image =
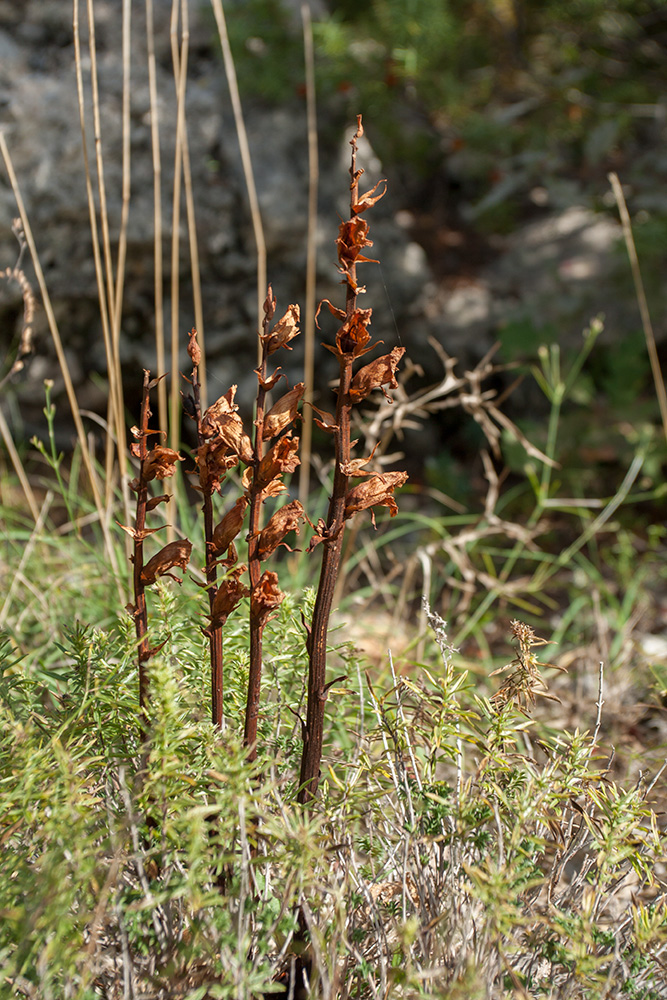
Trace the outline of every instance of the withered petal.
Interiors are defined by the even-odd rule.
[[[144,584],[149,585],[155,582],[159,576],[168,575],[180,582],[180,578],[169,572],[173,567],[179,567],[186,570],[192,550],[192,543],[187,539],[178,539],[167,544],[144,566],[141,572],[141,579]]]
[[[278,578],[276,572],[265,570],[251,594],[251,615],[259,619],[261,625],[265,625],[270,615],[282,602],[285,596],[278,586]]]
[[[142,465],[141,474],[141,478],[144,483],[148,482],[156,478],[160,480],[170,477],[175,474],[176,462],[184,460],[179,452],[162,445],[156,445],[151,449]]]
[[[283,540],[290,531],[294,531],[298,533],[301,522],[306,518],[302,504],[298,500],[294,500],[289,503],[273,514],[265,528],[259,533],[258,550],[258,556],[260,560],[265,559],[274,552],[279,545],[284,544]]]
[[[387,399],[391,399],[383,386],[388,385],[392,388],[396,388],[398,384],[395,377],[396,367],[405,353],[405,347],[394,347],[391,352],[378,358],[366,365],[357,372],[352,381],[350,388],[350,401],[355,402],[363,400],[375,389],[382,388]]]
[[[292,423],[296,417],[298,404],[304,392],[305,387],[304,383],[298,383],[274,404],[264,418],[263,439],[267,440],[276,436]]]
[[[270,333],[265,335],[261,335],[261,339],[267,354],[270,355],[280,348],[285,347],[289,350],[293,349],[288,346],[289,342],[300,333],[298,326],[300,318],[300,310],[299,306],[295,304],[291,304],[283,316],[274,327]]]
[[[356,486],[346,494],[344,518],[347,519],[357,512],[376,506],[388,506],[392,518],[399,511],[393,495],[394,490],[404,484],[408,477],[407,472],[388,472],[375,475]]]
[[[227,551],[232,541],[239,533],[242,527],[246,508],[249,502],[247,496],[241,496],[224,516],[214,530],[211,542],[211,549],[213,554]]]

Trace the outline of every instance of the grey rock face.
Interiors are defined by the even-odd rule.
[[[65,347],[85,405],[104,412],[106,362],[90,229],[80,127],[70,4],[44,0],[0,1],[0,115]],[[369,218],[374,246],[368,255],[381,258],[382,266],[367,264],[362,275],[374,313],[373,330],[391,348],[399,336],[411,355],[428,369],[435,361],[427,337],[434,336],[466,365],[483,355],[495,339],[498,327],[520,314],[532,313],[563,324],[564,336],[573,337],[608,298],[610,250],[619,236],[615,224],[587,210],[572,207],[522,229],[509,238],[496,263],[465,282],[444,282],[434,279],[426,253],[399,221],[403,209],[390,185],[388,193]],[[214,22],[207,8],[191,2],[186,115],[203,298],[204,327],[212,396],[238,382],[240,401],[255,362],[256,286],[255,246],[237,138]],[[244,110],[267,248],[269,275],[281,309],[294,300],[304,306],[307,191],[306,101],[296,96],[288,106],[272,107],[249,101]],[[142,367],[155,369],[154,232],[154,167],[151,149],[151,116],[144,4],[131,4],[130,196],[120,350],[128,390],[140,385]],[[115,0],[94,0],[101,145],[112,259],[115,270],[123,205],[123,133],[122,4]],[[153,0],[161,166],[165,330],[170,333],[172,201],[177,116],[171,49],[171,0]],[[347,215],[348,137],[341,136],[338,150],[321,150],[318,233],[318,296],[341,300],[334,242],[339,220]],[[41,410],[41,378],[58,377],[48,327],[41,309],[36,320],[36,356],[27,368],[24,381],[14,387],[29,429]],[[185,334],[195,323],[184,192],[179,223],[179,296],[180,366],[186,370]],[[85,3],[79,3],[87,145],[99,221],[99,193],[95,171],[95,124],[92,111],[90,30]],[[0,267],[11,266],[17,253],[10,222],[17,213],[13,193],[0,169]],[[0,288],[0,346],[4,352],[20,325],[20,295],[4,283]],[[367,142],[359,151],[369,187],[386,172]],[[318,378],[323,386],[334,372],[329,358],[318,352]],[[301,348],[295,345],[289,378],[301,378]]]

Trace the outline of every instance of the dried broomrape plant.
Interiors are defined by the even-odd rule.
[[[262,506],[267,499],[280,496],[285,490],[282,477],[297,468],[299,439],[292,433],[304,387],[302,382],[287,391],[267,410],[267,394],[284,378],[279,369],[268,373],[268,358],[281,348],[291,350],[290,341],[298,335],[299,307],[291,304],[282,318],[272,326],[276,303],[270,285],[264,305],[260,366],[256,370],[258,384],[253,437],[246,433],[235,399],[237,386],[233,386],[202,414],[198,380],[199,349],[194,329],[190,335],[189,352],[194,365],[191,383],[194,392],[185,405],[197,423],[198,447],[196,454],[200,490],[203,496],[209,624],[205,631],[210,641],[212,684],[212,713],[214,725],[222,725],[223,687],[222,629],[229,615],[245,597],[250,597],[250,664],[244,739],[250,759],[255,758],[262,665],[262,635],[265,625],[284,598],[275,572],[261,570],[261,563],[282,545],[289,548],[284,538],[292,531],[298,531],[305,514],[299,501],[292,501],[275,512],[266,526],[262,528]],[[214,525],[212,494],[220,491],[228,470],[240,462],[246,466],[242,476],[244,492]],[[238,565],[235,544],[248,514],[248,565]],[[227,575],[218,583],[217,566],[224,566]],[[248,570],[249,587],[239,579]]]
[[[312,621],[308,628],[307,645],[309,660],[307,715],[303,728],[304,742],[301,763],[299,800],[304,803],[313,798],[317,791],[322,751],[325,700],[331,683],[326,684],[326,646],[329,619],[340,562],[345,522],[359,511],[372,510],[377,506],[387,506],[392,517],[398,511],[393,491],[406,482],[406,472],[371,473],[363,468],[372,458],[351,460],[351,411],[353,405],[364,401],[375,389],[396,388],[396,368],[406,350],[400,346],[354,371],[356,362],[374,348],[369,330],[373,310],[357,308],[357,298],[364,290],[357,282],[357,265],[372,260],[363,253],[373,242],[368,238],[369,224],[361,215],[384,195],[386,184],[381,181],[364,194],[359,195],[359,179],[364,171],[356,167],[357,143],[364,132],[359,115],[356,132],[352,139],[350,218],[341,224],[336,242],[342,283],[346,286],[345,310],[326,300],[319,305],[318,316],[323,304],[340,324],[333,345],[324,345],[338,359],[340,374],[335,415],[314,408],[318,425],[333,436],[335,449],[335,473],[327,520],[320,519],[308,551],[322,544],[322,559],[320,577]],[[350,488],[349,479],[360,477],[362,482]]]
[[[145,738],[145,717],[150,695],[147,662],[161,647],[148,647],[148,619],[145,588],[155,583],[160,576],[167,576],[180,583],[182,579],[173,572],[174,568],[187,569],[193,544],[187,539],[174,540],[166,545],[145,564],[143,546],[146,538],[161,529],[146,528],[146,515],[160,504],[170,499],[169,493],[149,498],[148,484],[155,479],[161,481],[174,475],[177,462],[183,461],[178,452],[158,444],[149,450],[148,445],[149,436],[160,432],[149,429],[150,409],[150,391],[159,383],[160,378],[151,380],[149,371],[144,372],[140,425],[131,429],[136,440],[130,450],[140,463],[139,475],[129,484],[137,496],[135,526],[120,525],[134,540],[133,560],[134,603],[126,608],[134,620],[138,647],[139,694],[141,718],[141,734]]]

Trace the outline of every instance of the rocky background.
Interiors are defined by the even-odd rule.
[[[485,197],[494,207],[522,186],[525,211],[510,232],[492,232],[477,225],[485,206],[467,196],[465,178],[474,169],[465,150],[447,143],[426,176],[413,178],[400,162],[382,161],[375,144],[373,115],[364,114],[368,140],[360,150],[369,183],[387,176],[389,192],[370,217],[373,252],[383,263],[366,267],[367,304],[374,307],[374,330],[390,347],[400,338],[429,381],[441,377],[440,361],[428,342],[433,337],[465,366],[475,363],[500,336],[505,359],[533,353],[542,334],[567,346],[580,344],[581,329],[599,312],[607,316],[601,349],[612,353],[643,337],[605,170],[618,161],[634,215],[650,212],[667,169],[667,108],[663,92],[648,115],[644,149],[632,162],[601,156],[593,171],[538,185],[529,172],[501,175]],[[105,413],[105,361],[88,216],[76,87],[71,5],[63,0],[0,0],[0,115],[82,407]],[[255,249],[240,156],[214,21],[207,5],[191,2],[187,118],[203,288],[205,331],[212,395],[237,381],[241,400],[251,397],[254,385],[256,294]],[[304,301],[307,188],[306,105],[302,86],[277,102],[242,94],[268,253],[268,274],[281,305]],[[130,406],[135,404],[143,367],[155,368],[153,281],[153,185],[144,3],[132,8],[131,204],[122,328],[122,357]],[[318,239],[318,297],[339,298],[334,243],[339,217],[346,216],[349,114],[339,95],[319,94],[320,168]],[[122,185],[121,110],[121,0],[94,0],[106,189],[114,248],[120,222]],[[165,236],[165,326],[169,331],[169,245],[176,111],[170,41],[171,0],[154,0]],[[37,310],[34,355],[19,378],[3,390],[3,403],[19,439],[41,430],[42,379],[54,378],[60,415],[67,410],[43,309]],[[21,299],[14,285],[0,285],[0,347],[9,356],[21,325]],[[17,211],[4,167],[0,169],[0,266],[12,266],[17,254],[10,223]],[[194,323],[185,214],[181,220],[181,292],[179,326],[184,335]],[[664,284],[654,279],[650,260],[647,277],[657,337],[663,345],[666,333]],[[87,16],[81,2],[89,157],[93,158]],[[264,23],[260,20],[240,56],[262,60]],[[285,7],[296,38],[301,29],[297,2]],[[516,398],[517,412],[536,404],[535,391]],[[326,18],[337,5],[313,4],[313,17]],[[318,351],[318,378],[325,382],[331,369]],[[415,447],[433,448],[436,431],[415,440]],[[238,5],[226,7],[233,42]],[[396,116],[414,114],[397,93]],[[299,347],[292,356],[292,380],[300,375]],[[64,418],[59,423],[65,444],[69,432]]]

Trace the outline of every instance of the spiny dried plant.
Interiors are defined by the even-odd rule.
[[[533,629],[525,623],[518,620],[511,620],[510,627],[512,634],[518,643],[517,656],[508,664],[492,672],[493,676],[511,671],[491,701],[500,709],[510,704],[523,714],[528,715],[528,708],[534,705],[538,696],[560,703],[560,698],[547,692],[547,684],[540,672],[540,668],[549,667],[565,672],[565,668],[539,660],[532,648],[549,644],[549,641],[536,635]]]
[[[359,181],[364,171],[356,166],[358,141],[364,133],[360,114],[357,118],[357,129],[351,141],[352,150],[350,172],[350,219],[341,223],[337,240],[339,270],[346,288],[345,310],[324,299],[317,312],[325,305],[341,325],[336,333],[334,345],[324,345],[338,360],[340,374],[335,415],[314,408],[316,424],[334,437],[335,455],[334,480],[326,522],[321,518],[308,550],[322,543],[322,564],[312,620],[307,629],[309,668],[306,721],[303,727],[304,742],[301,763],[299,800],[304,804],[315,796],[318,784],[323,739],[324,709],[328,690],[335,681],[326,682],[327,635],[335,586],[339,571],[345,523],[358,511],[369,509],[374,520],[373,507],[387,506],[392,517],[398,510],[393,493],[408,478],[405,472],[372,473],[365,467],[373,458],[351,459],[351,407],[367,398],[374,389],[397,386],[395,370],[406,349],[399,347],[354,372],[355,362],[374,348],[369,331],[372,309],[360,309],[357,305],[358,295],[365,291],[357,282],[357,265],[372,260],[363,254],[372,244],[368,237],[369,226],[362,214],[383,197],[386,187],[378,191],[384,180],[363,194],[359,195]],[[349,488],[349,480],[355,477],[367,477],[359,485]]]
[[[171,571],[175,568],[187,569],[193,544],[187,539],[177,539],[168,543],[145,564],[143,547],[145,539],[165,527],[146,528],[146,515],[160,504],[171,499],[169,493],[149,497],[149,483],[153,480],[161,481],[174,475],[177,462],[184,460],[178,452],[159,444],[148,450],[148,436],[161,432],[149,429],[150,410],[150,391],[159,384],[160,378],[150,379],[150,371],[144,370],[140,425],[132,428],[132,433],[136,440],[131,447],[131,454],[140,461],[139,476],[129,484],[137,496],[135,526],[119,525],[133,538],[134,546],[132,555],[134,602],[126,607],[134,621],[138,647],[139,692],[142,736],[145,736],[145,720],[149,699],[149,679],[146,662],[163,646],[150,647],[148,643],[148,617],[145,588],[155,583],[160,576],[169,576],[180,584],[183,580]]]

